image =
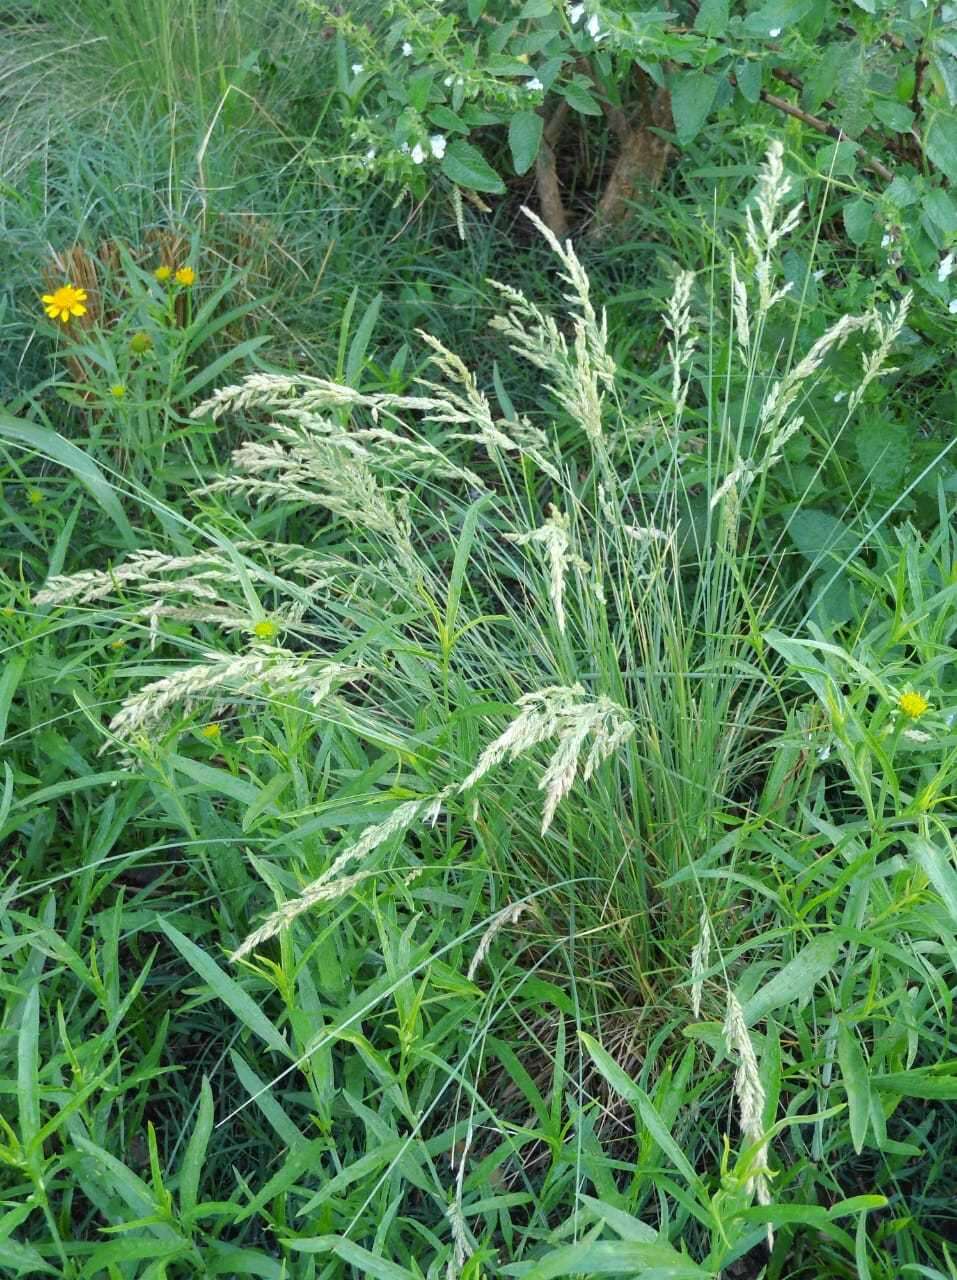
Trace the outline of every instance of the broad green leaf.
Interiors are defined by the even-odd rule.
[[[26,447],[73,472],[115,524],[127,546],[135,545],[136,538],[113,487],[90,456],[58,433],[11,415],[0,409],[0,435]]]
[[[26,660],[23,656],[7,658],[0,677],[0,746],[3,743],[10,706],[26,666]]]
[[[738,63],[735,70],[735,77],[738,89],[747,102],[754,104],[759,102],[763,75],[763,68],[761,62],[754,60],[746,60]]]
[[[50,1266],[34,1248],[11,1239],[0,1241],[0,1267],[10,1269],[9,1273],[17,1276],[25,1274],[32,1275],[47,1274],[58,1275],[62,1274],[59,1269]]]
[[[842,1021],[838,1028],[838,1055],[848,1101],[850,1126],[853,1147],[857,1155],[861,1153],[869,1124],[870,1096],[868,1081],[868,1070],[856,1034]]]
[[[40,1111],[38,1087],[39,1057],[38,1041],[39,1037],[39,1004],[40,986],[38,982],[31,987],[23,1006],[18,1037],[17,1060],[18,1064],[17,1089],[21,1143],[29,1150],[40,1128]]]
[[[916,1069],[912,1071],[875,1075],[870,1078],[870,1086],[875,1093],[889,1093],[899,1096],[924,1099],[957,1100],[957,1075],[933,1074],[926,1070]]]
[[[852,553],[857,543],[856,537],[842,521],[828,512],[813,508],[807,508],[796,511],[788,525],[788,532],[803,557],[816,564],[827,558],[829,563],[834,556],[845,558]]]
[[[159,926],[184,958],[212,989],[214,993],[235,1015],[240,1021],[257,1035],[269,1046],[285,1056],[289,1055],[288,1046],[283,1036],[266,1016],[260,1007],[240,985],[222,970],[215,960],[165,920],[159,919]]]
[[[364,366],[368,349],[380,312],[384,296],[380,291],[372,300],[362,315],[350,345],[345,367],[345,381],[348,386],[358,387],[362,370]]]
[[[712,108],[717,94],[719,82],[718,78],[700,71],[678,73],[674,78],[671,91],[671,105],[678,142],[682,145],[688,145],[701,130]]]
[[[415,1274],[386,1259],[372,1253],[342,1236],[326,1235],[327,1236],[298,1239],[287,1237],[281,1239],[282,1244],[293,1250],[314,1254],[332,1253],[357,1269],[357,1274],[375,1280],[415,1280]]]
[[[504,183],[477,148],[463,140],[455,140],[449,144],[441,164],[442,170],[451,181],[464,188],[492,194],[502,194],[505,190]]]
[[[602,114],[601,107],[584,83],[578,80],[572,80],[560,89],[569,106],[578,113],[591,116],[598,116]]]
[[[664,1243],[647,1243],[624,1241],[586,1241],[564,1246],[547,1255],[528,1270],[522,1272],[522,1280],[548,1280],[581,1274],[587,1276],[611,1275],[616,1276],[629,1275],[640,1276],[651,1271],[656,1280],[705,1280],[715,1274],[705,1270]]]
[[[926,133],[924,150],[927,157],[952,183],[957,183],[957,112],[939,111],[934,117]]]
[[[845,204],[842,212],[845,229],[849,238],[854,245],[860,246],[865,242],[874,222],[874,208],[870,200],[860,197]]]
[[[203,1075],[195,1123],[184,1155],[180,1173],[179,1192],[180,1209],[184,1215],[190,1213],[196,1206],[200,1178],[213,1125],[214,1114],[212,1093],[208,1078]]]
[[[957,927],[957,874],[954,870],[949,854],[919,835],[906,833],[904,837],[905,842],[912,855],[942,900]]]
[[[517,174],[521,175],[527,172],[535,162],[538,153],[543,131],[543,117],[534,111],[522,111],[515,114],[511,120],[508,134],[514,167]]]
[[[826,934],[811,941],[768,982],[760,987],[744,1006],[745,1022],[750,1026],[764,1018],[779,1007],[812,994],[815,985],[835,964],[841,948],[841,940],[833,934]]]
[[[694,21],[694,29],[702,34],[715,37],[725,34],[729,21],[729,0],[703,0]]]

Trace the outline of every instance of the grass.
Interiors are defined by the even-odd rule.
[[[128,64],[121,20],[158,25],[163,8],[144,4],[104,28],[105,7],[35,9],[2,31],[12,50],[101,35],[99,89],[62,115],[26,94],[10,125],[37,146],[7,146],[5,240],[17,249],[8,279],[5,367],[14,392],[4,412],[0,829],[1,1264],[11,1275],[352,1277],[629,1275],[815,1277],[953,1276],[954,1071],[951,1019],[957,886],[953,849],[955,540],[949,440],[936,430],[942,383],[910,375],[923,339],[855,281],[850,249],[823,236],[825,188],[777,250],[743,228],[741,203],[783,219],[796,198],[754,152],[722,145],[743,172],[722,182],[678,175],[638,238],[567,257],[506,201],[461,244],[441,200],[419,210],[344,190],[306,160],[304,118],[329,120],[321,50],[301,98],[295,68],[315,48],[292,19],[270,88],[200,149],[227,84],[261,38],[234,6],[215,10],[227,36],[209,40],[213,9],[192,5],[141,45],[163,74]],[[39,327],[35,295],[51,242],[60,253],[79,244],[96,286],[92,322],[58,335]],[[829,273],[774,303],[759,298],[753,268],[766,257],[770,280],[796,279],[795,259]],[[164,262],[195,264],[196,284],[175,288],[152,274]],[[749,300],[736,308],[727,270],[731,248]],[[893,348],[868,376],[861,359],[882,342]],[[874,311],[839,344],[835,324]]]

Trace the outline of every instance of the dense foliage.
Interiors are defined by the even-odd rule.
[[[396,1],[388,5],[30,0],[0,14],[2,325],[0,637],[0,1264],[5,1274],[144,1280],[201,1276],[422,1278],[956,1277],[957,1054],[951,1018],[957,978],[957,538],[954,13],[948,5],[712,2],[683,6]]]

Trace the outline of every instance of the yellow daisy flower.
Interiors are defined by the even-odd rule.
[[[217,722],[212,722],[200,728],[199,732],[201,737],[210,740],[218,740],[221,736],[221,727]]]
[[[168,280],[172,273],[172,269],[166,265],[161,265],[155,269],[154,274],[155,279],[160,282],[164,282]]]
[[[176,270],[175,275],[175,279],[178,284],[185,287],[191,286],[195,283],[196,277],[196,272],[191,266],[184,266]]]
[[[930,707],[930,703],[922,694],[912,691],[908,691],[901,695],[898,701],[899,708],[904,715],[911,719],[919,719]]]
[[[44,501],[45,495],[41,489],[37,488],[31,488],[26,495],[31,505],[38,506]]]
[[[254,624],[252,629],[253,633],[258,639],[267,640],[275,638],[278,634],[279,630],[278,624],[274,621],[270,619],[263,619],[258,621]]]
[[[115,384],[110,387],[110,395],[114,398],[119,400],[124,398],[126,394],[126,387],[122,384]]]
[[[80,317],[86,313],[87,309],[83,304],[87,301],[87,293],[84,289],[74,287],[71,283],[62,286],[50,294],[42,295],[42,300],[47,316],[54,320],[58,319],[65,324],[73,317]]]

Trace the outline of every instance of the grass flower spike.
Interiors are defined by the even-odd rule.
[[[77,318],[86,314],[87,309],[84,304],[87,299],[87,293],[84,289],[75,287],[71,284],[66,284],[49,294],[42,295],[42,300],[46,314],[50,318],[66,324],[73,318]]]

